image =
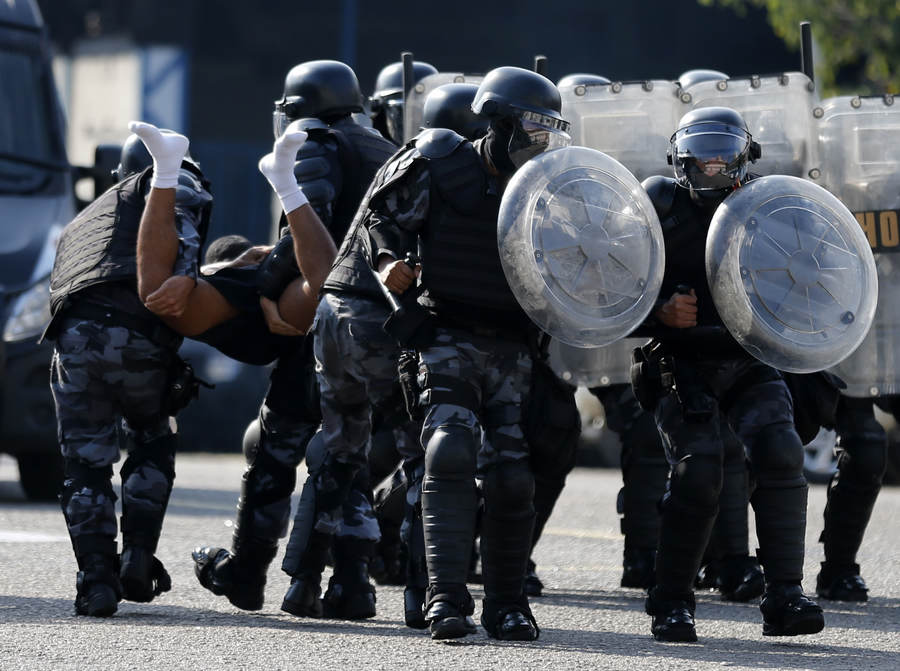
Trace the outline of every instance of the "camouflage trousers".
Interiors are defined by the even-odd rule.
[[[322,419],[321,429],[307,449],[309,477],[304,485],[282,568],[291,575],[296,574],[312,533],[376,542],[380,539],[380,532],[372,507],[371,488],[366,467],[372,429],[372,408],[393,400],[397,374],[398,345],[384,332],[382,326],[388,315],[388,308],[369,298],[326,293],[320,301],[312,328]],[[417,430],[398,426],[398,432],[406,435]]]
[[[479,498],[475,483],[476,472],[481,482],[483,507],[481,542],[486,611],[511,606],[520,607],[527,602],[522,587],[534,529],[534,477],[530,468],[528,443],[524,439],[522,406],[531,385],[531,359],[527,344],[479,335],[459,329],[438,328],[434,344],[420,353],[419,381],[422,407],[426,408],[422,432],[425,460],[421,504],[429,589],[426,606],[438,600],[464,604],[471,599],[465,587],[474,537]]]
[[[530,388],[531,376],[531,359],[526,345],[476,335],[462,330],[439,328],[434,344],[420,353],[419,385],[422,390],[420,404],[427,409],[423,423],[421,442],[426,447],[438,429],[450,425],[462,427],[471,434],[477,448],[477,471],[481,473],[502,462],[527,459],[529,451],[522,429],[522,404]],[[455,404],[446,395],[456,393],[465,388]]]
[[[115,551],[117,531],[115,508],[116,496],[111,485],[112,465],[120,459],[120,444],[129,451],[129,457],[122,469],[122,528],[126,543],[132,538],[154,551],[174,479],[175,437],[161,408],[174,349],[162,347],[129,328],[110,326],[87,320],[67,319],[61,323],[51,365],[51,388],[56,407],[59,441],[66,466],[62,505],[76,557],[95,551],[104,552]]]
[[[802,579],[807,488],[803,473],[803,447],[793,425],[793,405],[791,395],[778,372],[753,359],[701,362],[679,359],[675,360],[675,376],[678,393],[662,396],[655,410],[655,417],[671,468],[667,491],[664,496],[657,562],[658,584],[673,592],[690,591],[717,515],[723,483],[727,437],[725,421],[747,451],[751,474],[757,486],[751,499],[755,514],[760,557],[768,579],[789,581]]]

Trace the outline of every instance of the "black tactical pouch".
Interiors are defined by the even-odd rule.
[[[412,421],[418,421],[421,417],[421,405],[419,401],[420,390],[418,383],[418,359],[416,351],[411,349],[402,349],[398,359],[398,377],[406,411]]]
[[[575,455],[581,432],[581,419],[575,400],[576,388],[560,380],[546,361],[546,347],[549,343],[549,337],[545,344],[532,354],[532,369],[530,389],[527,403],[523,404],[523,431],[530,448],[531,464],[536,471],[547,473],[567,468],[566,462]]]
[[[659,364],[659,359],[648,359],[642,347],[637,347],[632,352],[632,362],[630,371],[632,390],[641,408],[646,412],[653,413],[659,400],[664,393],[662,381],[662,375]]]
[[[808,444],[815,438],[821,428],[831,429],[835,427],[837,409],[842,389],[846,389],[846,384],[837,376],[825,371],[804,374],[781,372],[793,399],[795,428],[803,444]]]
[[[174,416],[183,409],[188,406],[191,401],[199,396],[199,389],[201,385],[212,390],[214,386],[195,376],[193,366],[176,355],[170,369],[165,393],[162,404],[162,415],[167,416]]]

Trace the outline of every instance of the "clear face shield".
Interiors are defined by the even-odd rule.
[[[752,139],[750,134],[742,128],[720,122],[709,121],[693,124],[677,130],[670,139],[672,160],[676,178],[681,185],[697,191],[719,191],[737,186],[747,175]]]
[[[274,102],[273,121],[273,133],[276,140],[283,134],[290,123],[298,118],[297,109],[302,101],[302,98],[298,96],[290,96]]]
[[[404,139],[403,123],[404,117],[404,103],[401,91],[397,93],[390,93],[380,97],[370,99],[370,105],[373,121],[376,117],[381,116],[384,122],[384,129],[393,141],[398,144],[402,144]]]
[[[508,156],[517,169],[530,159],[544,152],[571,144],[571,138],[568,132],[570,126],[569,122],[546,115],[529,111],[520,111],[515,121],[515,127],[508,146]]]

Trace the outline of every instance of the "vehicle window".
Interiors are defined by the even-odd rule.
[[[52,79],[49,66],[38,51],[14,50],[0,43],[0,193],[26,194],[44,190],[50,183],[54,174],[66,163],[61,145]]]

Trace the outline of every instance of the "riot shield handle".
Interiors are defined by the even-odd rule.
[[[814,67],[811,28],[811,24],[808,20],[800,22],[801,40],[801,70],[814,84]]]

